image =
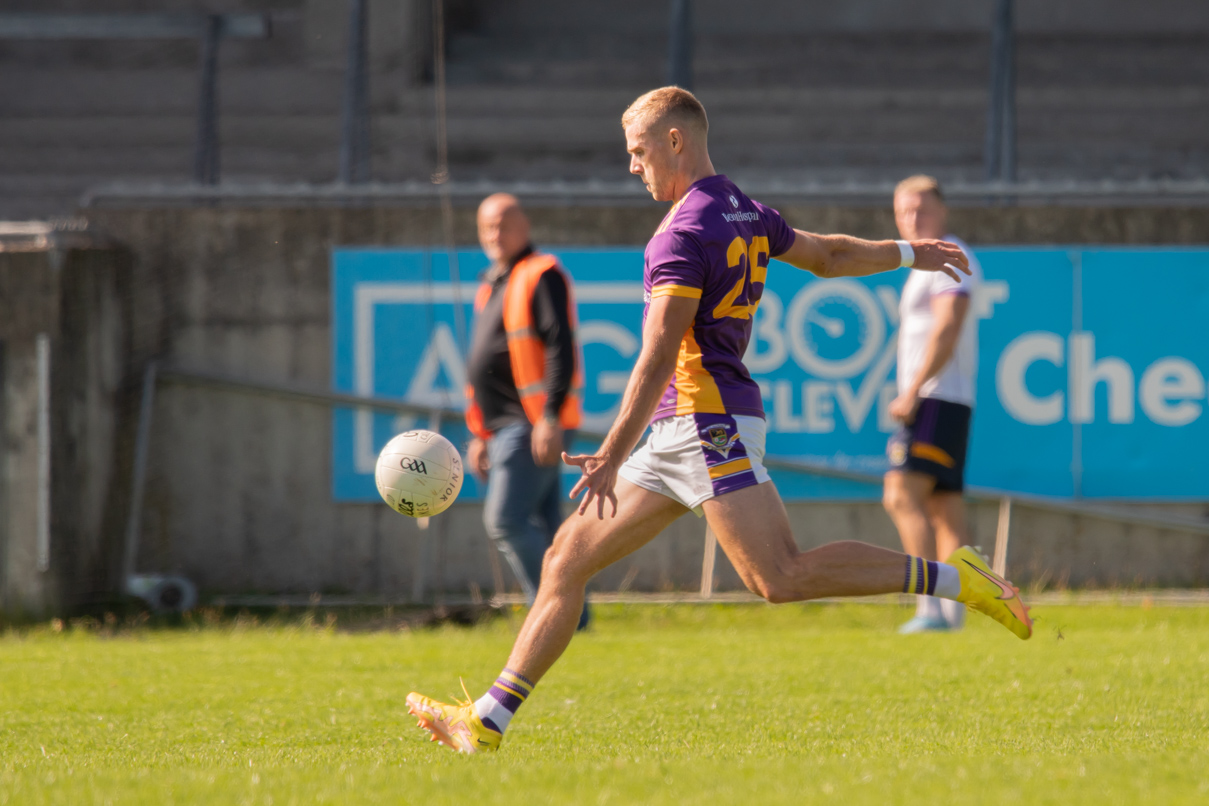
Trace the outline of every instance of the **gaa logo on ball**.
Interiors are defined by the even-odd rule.
[[[416,430],[403,433],[390,440],[380,453],[376,464],[375,479],[379,493],[389,506],[402,514],[412,517],[426,517],[439,514],[449,507],[456,499],[461,489],[464,476],[461,457],[451,442],[439,434],[430,431]]]

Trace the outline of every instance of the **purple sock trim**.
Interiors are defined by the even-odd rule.
[[[912,566],[914,562],[914,557],[908,556],[905,566],[903,592],[908,593],[912,592],[910,585],[910,577]]]
[[[506,667],[503,671],[516,677],[520,680],[527,684],[532,689],[536,684],[527,678],[520,674]]]
[[[938,563],[933,561],[926,561],[928,572],[928,581],[926,593],[930,596],[934,595],[938,576]]]
[[[511,713],[515,713],[523,702],[523,699],[497,685],[493,685],[488,693],[493,698]]]
[[[484,717],[480,717],[480,720],[485,727],[497,733],[504,733],[493,721],[488,718]]]
[[[527,698],[528,694],[522,685],[509,680],[505,680],[502,678],[496,681],[493,685],[494,687],[519,698],[522,702]]]

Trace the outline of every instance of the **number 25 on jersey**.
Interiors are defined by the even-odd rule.
[[[769,239],[764,236],[755,236],[749,245],[741,236],[736,236],[729,246],[727,252],[728,268],[736,268],[746,262],[746,266],[739,276],[735,285],[714,309],[712,314],[715,319],[726,318],[750,319],[754,315],[759,305],[760,296],[756,294],[754,287],[756,283],[763,285],[766,279],[769,257]]]

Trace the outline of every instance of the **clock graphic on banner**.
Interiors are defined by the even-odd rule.
[[[881,306],[871,291],[860,283],[847,279],[829,279],[811,283],[794,297],[786,315],[786,330],[791,354],[802,369],[816,377],[830,379],[851,378],[864,372],[877,357],[886,337],[886,325]]]

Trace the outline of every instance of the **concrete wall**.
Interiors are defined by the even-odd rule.
[[[431,585],[455,594],[493,589],[488,546],[475,505],[457,506],[427,533],[381,505],[333,504],[330,495],[330,416],[326,407],[169,384],[158,396],[139,570],[183,572],[209,593],[347,593],[398,599],[410,595],[420,562]],[[329,249],[335,245],[435,245],[441,231],[437,211],[423,207],[274,209],[205,208],[89,211],[91,225],[130,246],[136,255],[131,274],[130,340],[133,366],[153,356],[177,365],[326,387],[330,379]],[[1086,519],[1016,510],[1010,568],[1020,580],[1082,584],[1151,583],[1183,585],[1209,584],[1209,540],[1169,531],[1119,527]],[[1110,208],[954,209],[954,229],[974,243],[1198,243],[1209,230],[1209,208]],[[600,589],[696,589],[700,579],[704,523],[688,515],[646,548],[600,575]],[[637,244],[645,241],[663,213],[658,205],[622,207],[533,206],[534,238],[540,244]],[[803,546],[856,537],[891,547],[898,540],[878,504],[791,504],[794,532]],[[782,206],[783,213],[798,227],[884,237],[894,232],[887,210]],[[975,540],[989,551],[994,539],[995,507],[979,505],[970,514]],[[472,209],[456,209],[458,242],[474,243]],[[721,590],[741,587],[733,569],[721,559],[717,578]],[[1209,515],[1204,507],[1180,507],[1184,514]]]
[[[121,423],[129,398],[120,384],[131,372],[123,361],[129,352],[125,340],[128,312],[123,295],[124,272],[130,264],[126,253],[77,236],[57,245],[0,243],[0,300],[5,305],[0,320],[0,345],[3,355],[0,371],[0,612],[11,617],[41,617],[110,595],[115,588],[121,522],[125,515]],[[50,338],[51,507],[49,569],[38,569],[38,381],[37,338],[42,333]]]

